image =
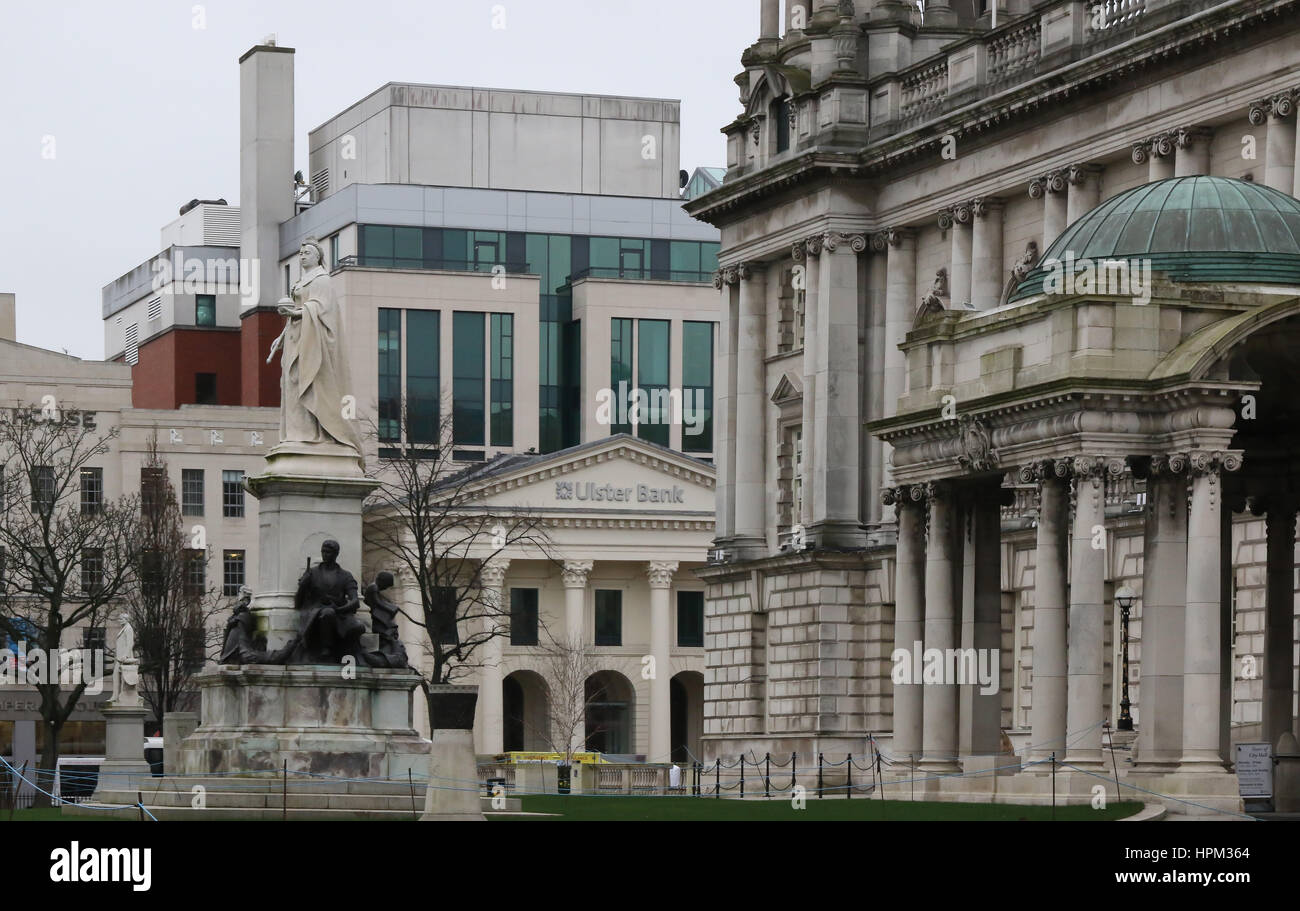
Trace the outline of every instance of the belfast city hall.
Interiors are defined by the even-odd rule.
[[[889,0],[756,0],[758,36],[741,54],[738,116],[726,126],[726,180],[686,208],[721,230],[716,533],[706,579],[703,760],[746,754],[880,755],[883,771],[938,799],[1044,802],[1056,791],[1086,796],[1101,772],[1190,815],[1239,809],[1235,744],[1267,741],[1278,757],[1296,754],[1296,523],[1300,486],[1300,164],[1296,135],[1300,80],[1300,4],[1294,0],[927,0],[922,5]]]

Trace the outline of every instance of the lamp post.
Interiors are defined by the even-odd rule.
[[[1133,721],[1130,710],[1131,705],[1129,695],[1129,635],[1130,611],[1137,594],[1129,586],[1123,585],[1114,594],[1114,599],[1121,612],[1122,638],[1122,672],[1121,709],[1117,726],[1118,731],[1133,731]]]

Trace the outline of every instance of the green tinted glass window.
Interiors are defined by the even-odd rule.
[[[408,440],[414,443],[440,443],[439,425],[440,421],[440,313],[436,311],[407,310],[408,349],[407,354],[407,376]]]
[[[484,445],[485,395],[485,321],[483,313],[455,312],[453,327],[453,439],[457,445]]]

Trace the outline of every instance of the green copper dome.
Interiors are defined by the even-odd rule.
[[[1043,281],[1052,265],[1069,260],[1148,259],[1153,270],[1167,274],[1175,281],[1265,282],[1300,285],[1300,201],[1279,191],[1245,180],[1206,176],[1187,176],[1165,179],[1120,193],[1075,221],[1054,241],[1036,266],[1012,292],[1009,302],[1044,292]]]

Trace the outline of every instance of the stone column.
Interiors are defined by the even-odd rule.
[[[1067,760],[1076,765],[1099,765],[1102,761],[1102,722],[1110,715],[1103,703],[1103,694],[1106,552],[1105,519],[1105,482],[1108,475],[1119,476],[1123,470],[1123,461],[1094,456],[1082,456],[1074,459],[1075,497],[1069,588],[1067,712]]]
[[[975,310],[984,310],[996,308],[1000,302],[1004,282],[1003,269],[1003,200],[992,197],[982,197],[972,201],[971,205],[973,217],[972,236],[972,271],[970,300]]]
[[[739,288],[736,385],[733,396],[736,412],[734,507],[735,513],[735,543],[740,556],[759,556],[765,549],[764,505],[766,498],[764,463],[765,444],[764,423],[764,363],[766,271],[741,264],[737,269]]]
[[[859,394],[865,420],[874,421],[884,417],[884,379],[886,350],[885,333],[886,307],[886,237],[878,232],[868,237],[871,254],[867,260],[867,280],[859,311],[859,319],[864,327],[866,345],[859,385]],[[878,531],[884,519],[883,505],[877,494],[885,484],[884,463],[885,446],[879,438],[859,427],[861,517],[872,531]],[[892,524],[893,517],[891,512],[886,520]]]
[[[925,570],[925,596],[924,647],[926,651],[937,649],[942,653],[957,646],[957,619],[954,583],[955,536],[954,531],[955,507],[952,490],[941,482],[925,485],[929,507],[928,537]],[[927,684],[923,687],[922,770],[940,772],[956,770],[958,706],[958,689],[954,681]]]
[[[1138,164],[1148,163],[1148,182],[1153,182],[1175,176],[1174,155],[1174,134],[1166,133],[1134,144],[1132,151],[1132,160]]]
[[[1294,590],[1297,507],[1295,502],[1279,497],[1268,500],[1266,519],[1267,546],[1266,603],[1263,704],[1263,739],[1276,746],[1279,736],[1293,730],[1294,669],[1293,642],[1295,594]]]
[[[950,309],[964,309],[971,298],[972,233],[971,229],[972,211],[970,203],[959,203],[939,215],[939,225],[941,229],[950,231],[951,247],[949,277]]]
[[[814,522],[814,508],[815,470],[813,457],[815,432],[818,338],[817,318],[819,314],[818,296],[822,235],[816,235],[794,245],[794,257],[797,262],[803,261],[805,291],[804,304],[804,339],[802,371],[803,387],[801,419],[802,453],[802,486],[803,494],[800,516],[796,518],[807,530]]]
[[[1040,249],[1044,251],[1059,237],[1067,225],[1067,186],[1066,171],[1056,171],[1031,181],[1028,192],[1031,199],[1043,199],[1043,217],[1042,236]]]
[[[1152,456],[1148,475],[1143,568],[1143,587],[1140,619],[1141,677],[1137,708],[1138,750],[1137,761],[1143,765],[1176,763],[1182,748],[1183,662],[1187,551],[1186,455]]]
[[[1220,576],[1222,559],[1220,527],[1224,498],[1220,473],[1240,468],[1240,457],[1235,453],[1198,451],[1189,455],[1192,494],[1188,520],[1183,709],[1183,753],[1180,765],[1217,771],[1225,771],[1220,749],[1220,733],[1221,611],[1225,608],[1221,600]]]
[[[486,632],[493,633],[484,644],[483,664],[480,685],[481,751],[490,754],[500,753],[503,749],[503,671],[502,666],[503,636],[507,635],[509,607],[505,602],[503,586],[509,560],[495,559],[482,566],[479,576],[483,592]]]
[[[898,526],[894,588],[895,608],[893,657],[898,658],[900,650],[905,653],[913,675],[921,673],[912,660],[924,646],[925,582],[926,575],[925,504],[923,486],[916,485],[885,489],[882,500],[895,509]],[[896,759],[910,763],[921,756],[923,741],[923,688],[917,675],[910,681],[893,683],[893,730],[892,751]]]
[[[812,455],[814,466],[814,515],[808,536],[819,546],[859,547],[866,542],[860,514],[859,483],[859,451],[862,416],[859,399],[859,296],[857,255],[867,249],[865,235],[823,234],[817,300],[817,374]],[[762,466],[762,439],[756,441],[757,459]]]
[[[678,567],[678,563],[669,561],[650,561],[647,572],[650,588],[650,642],[654,668],[650,689],[650,728],[648,762],[668,762],[671,758],[671,716],[670,683],[671,678],[670,647],[671,616],[670,595],[673,575]]]
[[[1251,106],[1248,115],[1249,122],[1255,126],[1267,125],[1264,146],[1264,170],[1262,184],[1290,195],[1296,190],[1295,179],[1297,159],[1296,138],[1295,99],[1292,92],[1284,92],[1270,98],[1262,99]]]
[[[1100,201],[1100,182],[1103,169],[1099,166],[1088,164],[1070,166],[1066,171],[1066,180],[1069,185],[1067,200],[1066,223],[1062,231],[1081,217],[1096,208]]]
[[[779,0],[761,0],[760,11],[760,39],[779,39],[780,19]]]
[[[963,524],[963,571],[961,648],[977,655],[974,668],[978,675],[991,670],[990,692],[986,692],[982,681],[965,683],[960,688],[960,712],[959,751],[963,756],[988,757],[1001,752],[1001,668],[999,659],[1001,644],[1001,478],[993,482],[970,485]]]
[[[1210,171],[1210,144],[1214,133],[1210,128],[1199,127],[1179,128],[1175,137],[1176,148],[1174,172],[1176,176],[1186,176],[1207,175]]]
[[[916,234],[910,228],[894,228],[884,232],[887,248],[885,268],[886,272],[884,346],[882,386],[882,415],[889,418],[897,414],[899,397],[903,396],[906,378],[906,359],[899,347],[911,325],[916,305]],[[881,443],[882,485],[890,485],[893,479],[890,466],[892,447],[886,443]],[[891,521],[894,517],[890,511],[894,508],[886,501],[881,517],[882,523]]]
[[[1045,760],[1054,752],[1058,761],[1064,758],[1067,716],[1067,650],[1066,627],[1068,476],[1069,460],[1049,460],[1021,471],[1022,481],[1037,481],[1039,490],[1039,506],[1035,566],[1031,725],[1030,760]]]
[[[884,394],[883,414],[887,417],[897,415],[898,400],[904,393],[906,374],[906,359],[898,346],[904,339],[911,326],[917,302],[916,285],[916,233],[908,227],[887,230],[887,263],[885,347]]]
[[[735,408],[733,396],[735,388],[736,366],[737,304],[734,285],[735,269],[720,269],[714,276],[714,284],[720,293],[717,369],[718,377],[715,426],[715,456],[717,472],[715,512],[716,518],[715,541],[722,545],[729,542],[735,535],[735,494],[734,490],[735,466]]]
[[[586,644],[585,629],[585,595],[589,573],[593,567],[593,561],[567,560],[563,563],[562,582],[565,589],[565,646],[569,649],[576,649]],[[578,725],[574,732],[572,745],[575,750],[581,750],[585,743],[585,725]],[[574,713],[581,713],[583,696],[580,692],[574,692]]]

